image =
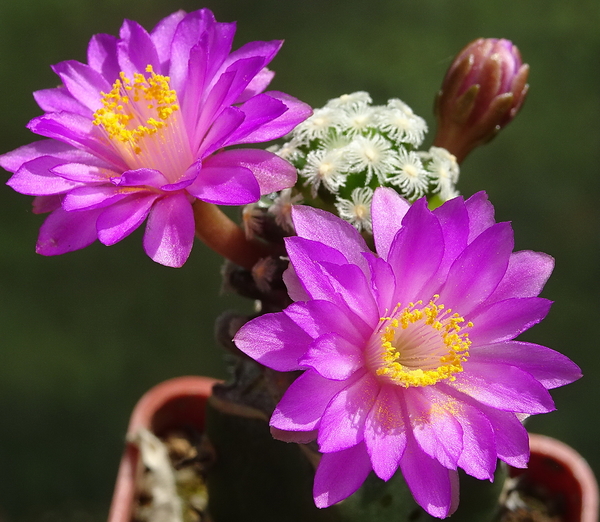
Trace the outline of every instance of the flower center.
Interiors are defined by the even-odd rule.
[[[406,164],[402,169],[403,171],[408,177],[413,178],[417,178],[419,173],[417,169],[414,165],[410,164]]]
[[[367,350],[367,364],[379,378],[393,384],[409,387],[428,386],[445,379],[454,380],[455,374],[463,371],[462,363],[469,358],[468,350],[471,343],[466,332],[462,331],[465,327],[473,327],[471,321],[461,326],[466,321],[460,315],[435,302],[439,296],[435,295],[428,305],[423,306],[422,300],[402,308],[399,303],[390,317],[381,317],[380,326],[374,334]]]
[[[366,205],[362,204],[357,204],[355,205],[354,206],[354,212],[357,218],[361,220],[363,220],[367,218],[369,214],[369,209]]]
[[[397,115],[397,117],[393,120],[395,125],[396,126],[400,129],[407,130],[411,128],[410,121],[403,115]]]
[[[363,150],[363,154],[365,158],[368,162],[375,163],[379,161],[380,155],[380,151],[375,148],[376,147],[370,146],[366,146]]]
[[[180,108],[176,91],[169,87],[170,77],[155,74],[150,64],[146,68],[147,77],[140,73],[135,73],[133,80],[127,78],[124,72],[120,72],[120,78],[114,82],[112,90],[107,93],[101,92],[102,107],[95,112],[93,123],[103,129],[112,144],[130,169],[151,168],[161,171],[171,182],[177,181],[192,163],[193,159],[185,127],[177,115]]]

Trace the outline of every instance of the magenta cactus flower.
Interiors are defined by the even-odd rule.
[[[448,149],[461,162],[472,149],[490,140],[515,117],[522,105],[528,90],[527,80],[530,66],[523,64],[518,48],[507,39],[486,39],[480,38],[467,45],[457,56],[449,68],[437,97],[435,110],[438,122],[438,129],[434,145]]]
[[[149,33],[136,22],[125,20],[118,38],[104,33],[92,37],[88,49],[88,64],[69,60],[53,66],[63,85],[35,93],[35,99],[45,114],[30,121],[29,130],[50,139],[29,144],[0,157],[0,165],[14,174],[7,184],[20,193],[36,196],[34,212],[51,212],[40,231],[36,252],[53,256],[82,248],[97,240],[110,246],[127,236],[147,219],[144,241],[145,252],[156,262],[176,268],[184,264],[191,250],[194,237],[193,203],[196,199],[221,205],[240,205],[257,201],[261,195],[291,187],[297,178],[295,168],[271,152],[255,149],[222,150],[227,146],[263,142],[283,136],[312,113],[307,105],[286,94],[275,91],[264,92],[274,74],[266,67],[282,45],[281,41],[251,42],[232,52],[235,24],[216,22],[211,10],[205,9],[187,14],[181,10],[164,19]]]
[[[581,371],[568,358],[548,348],[514,339],[546,316],[551,302],[538,296],[553,268],[553,259],[546,254],[527,251],[513,252],[513,233],[509,223],[495,223],[493,207],[482,192],[466,200],[455,198],[431,212],[424,197],[411,206],[394,191],[383,187],[375,191],[371,210],[376,253],[371,252],[359,232],[350,224],[324,211],[302,206],[293,206],[292,217],[298,236],[286,239],[291,268],[283,275],[293,304],[281,312],[263,315],[248,322],[235,336],[237,347],[260,363],[281,372],[304,370],[282,397],[269,421],[275,438],[298,442],[317,441],[322,457],[314,478],[314,497],[317,507],[325,508],[351,495],[372,471],[384,481],[401,471],[416,501],[430,514],[443,519],[456,509],[458,501],[457,467],[478,478],[492,480],[498,458],[515,467],[526,467],[529,453],[527,433],[521,422],[525,416],[552,411],[555,406],[547,390],[579,379]]]

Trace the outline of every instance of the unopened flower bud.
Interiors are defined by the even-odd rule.
[[[513,119],[521,107],[528,89],[527,79],[530,67],[522,62],[520,52],[510,41],[503,39],[486,39],[480,38],[467,45],[457,56],[448,70],[436,99],[435,110],[438,123],[438,129],[434,144],[448,150],[455,155],[460,164],[472,149],[491,140],[499,131]]]

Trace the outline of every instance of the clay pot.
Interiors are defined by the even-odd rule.
[[[188,376],[171,379],[157,385],[144,394],[134,408],[127,432],[128,436],[135,434],[140,427],[147,429],[159,437],[171,430],[183,427],[191,427],[200,432],[204,431],[205,406],[207,398],[211,395],[213,385],[220,381],[206,377]],[[131,522],[136,493],[136,484],[143,470],[137,445],[126,443],[118,473],[113,497],[109,513],[108,522]]]
[[[598,522],[599,512],[599,497],[597,481],[590,467],[581,455],[567,445],[553,438],[537,434],[530,434],[530,448],[531,454],[527,469],[509,468],[510,477],[519,477],[519,484],[528,490],[537,492],[557,506],[564,522]]]

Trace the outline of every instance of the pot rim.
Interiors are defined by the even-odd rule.
[[[599,506],[599,490],[596,478],[591,468],[587,462],[580,454],[567,444],[556,439],[545,435],[529,433],[530,455],[529,467],[525,469],[510,467],[510,476],[514,477],[531,473],[531,479],[533,483],[539,483],[547,487],[549,494],[563,493],[569,510],[566,522],[598,522]]]
[[[119,467],[108,518],[108,522],[130,522],[132,514],[136,491],[136,483],[140,472],[139,455],[138,447],[130,441],[140,428],[145,428],[155,433],[164,431],[174,419],[185,418],[188,425],[192,424],[202,430],[204,426],[204,405],[207,399],[212,393],[212,388],[214,384],[221,381],[213,378],[200,376],[183,376],[164,381],[154,386],[143,395],[136,404],[131,415],[127,431],[125,447]],[[175,415],[171,414],[165,406],[175,406]]]

